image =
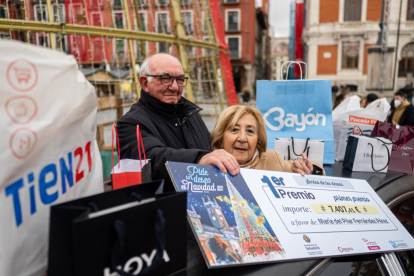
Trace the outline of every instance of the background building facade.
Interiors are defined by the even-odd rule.
[[[305,26],[302,39],[305,45],[305,59],[309,67],[309,79],[332,79],[332,85],[347,85],[353,91],[360,93],[366,93],[366,84],[368,72],[368,48],[374,46],[377,42],[380,30],[379,23],[381,19],[382,0],[314,0],[305,2]],[[412,77],[414,57],[413,53],[414,43],[414,0],[402,0],[400,32],[397,53],[397,68],[394,91],[412,82]],[[397,36],[400,11],[400,0],[388,0],[389,9],[388,42],[388,48],[395,48],[397,44]],[[389,54],[388,58],[395,62],[395,54]],[[389,91],[384,93],[389,96],[393,91]]]

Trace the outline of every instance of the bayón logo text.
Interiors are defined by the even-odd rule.
[[[266,112],[263,117],[264,117],[265,123],[268,128],[275,131],[281,130],[284,127],[294,128],[298,131],[304,131],[307,125],[317,125],[326,126],[326,116],[320,113],[316,114],[310,113],[314,108],[308,108],[308,114],[301,113],[299,116],[299,114],[287,113],[285,119],[285,112],[283,108],[279,107],[273,107]]]

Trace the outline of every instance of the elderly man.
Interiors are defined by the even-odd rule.
[[[201,108],[182,97],[182,92],[188,81],[184,74],[182,67],[178,59],[168,54],[157,54],[146,59],[141,66],[139,81],[142,89],[140,98],[117,124],[122,158],[138,159],[138,152],[136,134],[136,125],[140,126],[142,136],[147,158],[151,159],[152,169],[152,179],[164,178],[167,183],[171,183],[168,173],[165,166],[166,161],[170,161],[211,165],[215,165],[224,173],[230,172],[233,176],[239,172],[239,166],[235,158],[224,150],[216,150],[211,152],[210,141],[210,135],[199,113]],[[172,185],[167,185],[166,190],[172,190]]]

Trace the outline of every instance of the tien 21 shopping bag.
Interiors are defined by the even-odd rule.
[[[74,57],[61,52],[14,41],[1,40],[0,45],[0,125],[1,132],[0,142],[0,275],[43,275],[47,268],[47,256],[50,206],[56,204],[86,196],[103,192],[103,181],[102,164],[96,140],[97,101],[95,89],[78,69],[78,65]]]
[[[121,159],[119,143],[119,139],[117,129],[115,123],[112,127],[112,160],[113,168],[111,173],[112,179],[112,183],[113,189],[117,189],[139,184],[143,183],[142,182],[142,174],[144,166],[150,161],[146,159],[146,155],[140,130],[138,124],[136,127],[136,134],[137,138],[138,152],[139,160],[131,159]],[[118,164],[114,166],[114,134],[116,133],[117,148],[118,152],[119,160]],[[141,149],[143,154],[141,155]],[[142,159],[141,156],[145,158]]]
[[[343,163],[343,168],[353,171],[362,172],[375,172],[386,173],[387,171],[390,160],[391,150],[393,144],[391,140],[383,137],[368,137],[364,136],[350,135],[348,139],[345,155]]]
[[[400,172],[408,174],[413,174],[414,166],[414,128],[409,126],[404,126],[394,125],[390,123],[382,122],[377,122],[372,132],[371,136],[377,136],[384,137],[388,138],[392,140],[394,144],[392,148],[390,164],[388,169],[392,171]]]
[[[186,203],[186,193],[162,193],[163,180],[160,180],[104,193],[56,205],[51,208],[48,276],[91,276],[95,275],[110,276],[143,275],[149,276],[168,275],[186,275],[185,271],[187,266]]]
[[[257,105],[261,112],[266,126],[268,145],[268,149],[275,149],[274,142],[276,138],[287,138],[319,140],[324,141],[324,153],[323,164],[334,164],[334,140],[332,120],[332,111],[331,80],[285,80],[279,81],[259,80],[257,83]]]

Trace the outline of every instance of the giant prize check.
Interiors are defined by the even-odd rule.
[[[177,191],[187,191],[187,212],[194,233],[209,268],[298,259],[356,254],[362,254],[414,249],[414,240],[366,181],[322,176],[301,176],[297,174],[257,170],[241,169],[241,173],[234,177],[228,174],[224,175],[215,166],[167,162],[169,172]]]

